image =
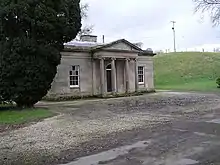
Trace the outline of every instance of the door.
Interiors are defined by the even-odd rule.
[[[108,66],[107,64],[106,70],[106,74],[107,88],[107,92],[112,92],[112,81],[111,68],[111,64],[109,64]]]

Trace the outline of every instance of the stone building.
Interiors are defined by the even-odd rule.
[[[153,62],[152,60],[153,52],[146,52],[136,45],[131,43],[125,39],[121,39],[107,44],[101,44],[97,43],[97,36],[87,35],[83,35],[80,41],[72,41],[65,44],[65,48],[62,53],[61,63],[58,67],[58,72],[53,81],[51,89],[48,93],[48,96],[54,97],[59,96],[85,96],[100,95],[104,96],[109,94],[131,92],[143,90],[154,90],[153,71]]]

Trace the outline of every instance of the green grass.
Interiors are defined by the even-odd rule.
[[[3,108],[0,104],[1,109],[0,110],[0,124],[21,124],[33,121],[39,120],[45,118],[50,117],[54,114],[52,112],[46,109],[35,108],[31,109],[17,110],[13,108],[9,109],[5,110],[4,111],[5,107],[4,105]]]
[[[209,53],[203,52],[205,53],[197,52],[183,52],[181,53],[170,53],[166,54],[158,55],[154,57],[154,65],[155,85],[156,89],[161,89],[182,90],[205,91],[220,91],[217,87],[216,80],[217,77],[220,77],[220,53]]]

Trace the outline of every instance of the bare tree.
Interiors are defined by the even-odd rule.
[[[220,0],[194,0],[192,1],[196,4],[195,11],[195,12],[199,12],[199,11],[203,13],[208,12],[210,13],[211,19],[212,22],[214,26],[216,26],[220,24]]]
[[[80,5],[81,11],[81,17],[83,18],[87,18],[88,16],[88,11],[89,7],[88,3],[84,3],[86,4],[82,4]]]
[[[95,25],[84,25],[84,27],[82,27],[76,38],[76,40],[79,40],[81,35],[90,34],[92,33],[94,26]],[[83,4],[81,4],[81,14],[82,20],[86,20],[88,17],[89,4],[87,3]]]
[[[87,34],[91,34],[93,30],[94,25],[85,25],[80,31],[78,34],[79,36]]]

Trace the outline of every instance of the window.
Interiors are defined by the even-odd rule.
[[[138,83],[140,84],[144,84],[144,66],[138,66]]]
[[[69,73],[70,83],[70,87],[79,87],[79,66],[77,65],[73,66],[71,66]]]

